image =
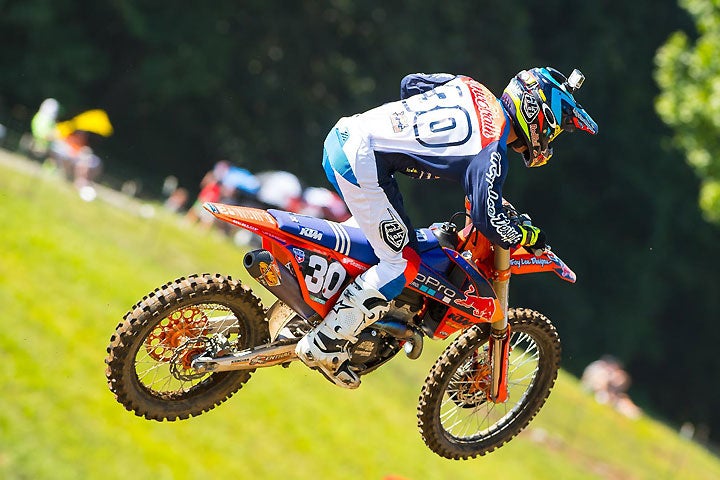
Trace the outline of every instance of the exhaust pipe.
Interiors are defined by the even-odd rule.
[[[422,334],[405,323],[388,317],[385,317],[371,325],[374,327],[383,330],[397,338],[406,340],[404,349],[408,358],[414,360],[420,357],[423,349],[423,338]]]
[[[280,300],[289,306],[306,321],[317,313],[304,301],[298,281],[285,266],[276,261],[270,252],[264,249],[259,249],[246,253],[243,262],[244,266],[250,275]]]

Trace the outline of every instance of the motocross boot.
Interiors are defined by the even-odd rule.
[[[358,340],[357,335],[367,326],[378,320],[389,308],[386,298],[377,290],[363,287],[363,282],[359,277],[345,289],[335,305],[323,321],[301,339],[296,348],[296,354],[307,365],[318,370],[331,381],[340,387],[354,389],[360,385],[360,378],[349,366],[349,347]]]

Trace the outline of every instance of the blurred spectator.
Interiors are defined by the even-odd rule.
[[[49,147],[50,162],[64,173],[65,177],[70,180],[80,189],[92,188],[91,184],[96,181],[101,171],[102,161],[94,152],[89,144],[91,134],[107,137],[113,134],[113,128],[105,110],[95,109],[83,112],[68,120],[54,124],[54,134]]]
[[[179,187],[179,181],[177,177],[171,175],[166,177],[163,183],[162,190],[163,195],[165,198],[164,206],[166,210],[176,213],[180,212],[185,206],[189,197],[188,191],[184,188]]]
[[[286,207],[286,210],[302,214],[337,222],[343,222],[350,218],[350,214],[343,200],[337,193],[322,187],[308,187],[303,192],[302,196],[293,198]]]
[[[221,192],[222,202],[235,205],[254,206],[260,206],[257,202],[256,197],[261,185],[260,181],[256,176],[246,169],[232,165],[225,161],[217,163],[214,170],[220,179],[222,188]]]
[[[32,140],[29,146],[29,152],[34,156],[38,158],[43,158],[46,156],[51,143],[56,138],[56,125],[59,106],[58,101],[52,98],[47,98],[42,102],[38,111],[31,120],[31,124]]]
[[[76,187],[80,188],[89,186],[97,179],[101,172],[102,162],[98,156],[94,154],[93,150],[88,145],[80,148],[75,159],[73,175],[73,181]]]
[[[75,175],[75,166],[81,154],[81,150],[88,148],[88,131],[77,130],[64,137],[57,137],[51,142],[49,150],[50,159],[59,170],[64,174],[66,179],[73,180]]]
[[[340,196],[335,192],[325,188],[319,187],[307,187],[303,193],[304,209],[301,213],[337,222],[342,222],[347,220],[351,216],[346,205]]]
[[[212,170],[206,173],[201,182],[201,190],[195,202],[187,213],[186,218],[193,223],[200,221],[208,227],[214,224],[214,217],[201,206],[206,202],[214,202],[259,208],[275,208],[339,222],[347,221],[350,215],[344,202],[338,194],[326,188],[316,187],[303,188],[297,176],[289,172],[280,170],[266,171],[254,174],[243,168],[235,166],[225,160],[216,163]],[[217,224],[225,233],[234,235],[236,243],[246,245],[251,244],[256,240],[252,233],[241,229],[237,230],[224,223]]]
[[[189,196],[188,192],[185,188],[179,187],[174,190],[167,198],[163,206],[169,211],[177,213],[181,211],[185,206],[188,200]]]
[[[256,193],[257,199],[264,204],[271,207],[287,210],[290,204],[297,199],[302,198],[302,186],[298,178],[294,174],[284,171],[267,171],[257,174],[257,178],[260,186]]]
[[[599,403],[611,405],[622,414],[631,418],[638,418],[642,411],[635,405],[626,393],[631,383],[630,375],[622,367],[621,362],[611,355],[605,355],[591,363],[585,368],[581,380],[583,387],[588,391],[594,394],[595,398]]]
[[[202,207],[205,202],[219,202],[221,198],[221,182],[230,167],[226,162],[222,161],[217,163],[213,169],[205,174],[200,183],[201,190],[195,202],[186,214],[186,218],[192,223],[200,221],[204,228],[208,228],[213,224],[214,217]]]
[[[123,182],[120,189],[122,193],[130,197],[134,197],[141,191],[142,187],[142,183],[140,180],[132,179],[131,180],[127,180]]]
[[[168,197],[177,189],[179,185],[179,181],[177,177],[173,175],[169,175],[164,179],[162,189],[162,193],[164,197]]]

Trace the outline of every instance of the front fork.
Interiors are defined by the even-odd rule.
[[[491,371],[490,400],[496,403],[504,403],[508,397],[507,373],[509,360],[510,328],[508,321],[508,299],[510,272],[510,251],[495,245],[494,250],[494,273],[493,286],[503,313],[503,318],[491,324],[491,334],[489,340],[489,357],[492,367]]]

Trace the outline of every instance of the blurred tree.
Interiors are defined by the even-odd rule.
[[[694,42],[682,31],[675,32],[657,53],[656,60],[657,65],[656,79],[662,91],[655,104],[661,117],[675,132],[675,142],[685,153],[688,162],[702,179],[699,202],[708,219],[720,224],[720,64],[717,57],[720,50],[720,2],[716,0],[681,0],[680,4],[691,14],[696,24],[698,35]]]

